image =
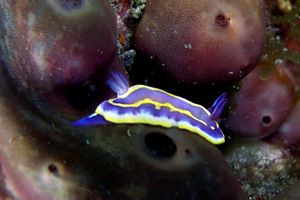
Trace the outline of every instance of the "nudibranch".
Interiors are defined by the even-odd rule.
[[[117,95],[116,97],[103,101],[96,109],[95,113],[88,116],[73,123],[75,126],[85,126],[101,124],[103,125],[112,123],[123,124],[134,124],[138,123],[164,127],[167,128],[175,127],[189,131],[198,134],[213,144],[220,144],[225,142],[225,138],[223,133],[218,124],[217,120],[221,114],[223,108],[227,101],[225,93],[218,97],[211,108],[207,109],[200,105],[178,96],[169,93],[160,89],[144,85],[136,85],[129,87],[129,84],[125,78],[121,74],[113,73],[111,78],[107,83]]]

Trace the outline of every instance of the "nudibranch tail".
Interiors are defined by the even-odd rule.
[[[122,74],[118,72],[111,72],[109,79],[106,82],[111,89],[118,95],[121,95],[127,92],[129,87],[129,83],[126,77]]]
[[[224,93],[220,95],[215,101],[212,106],[208,109],[209,111],[216,120],[219,119],[223,110],[223,109],[227,102],[227,93]]]
[[[94,113],[90,115],[79,120],[72,123],[73,125],[78,126],[86,126],[101,125],[110,124],[110,122],[108,122],[108,121],[104,119],[102,115],[98,115],[97,113]]]

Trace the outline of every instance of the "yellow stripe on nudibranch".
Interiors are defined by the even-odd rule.
[[[223,138],[218,139],[211,137],[196,126],[193,126],[187,122],[176,122],[165,117],[154,117],[145,113],[139,115],[129,114],[129,113],[122,115],[117,114],[114,112],[104,111],[99,108],[97,114],[99,114],[103,116],[106,120],[115,123],[121,123],[134,124],[139,123],[151,125],[156,125],[161,126],[166,128],[170,128],[176,126],[180,129],[183,129],[197,134],[204,138],[213,144],[221,144],[225,142],[225,139]]]
[[[112,101],[115,99],[112,99],[108,100],[108,102],[116,106],[123,107],[138,107],[144,104],[151,104],[155,106],[157,108],[155,109],[160,109],[162,107],[166,107],[170,109],[170,111],[178,112],[182,114],[184,114],[201,123],[206,126],[207,126],[207,123],[200,119],[199,119],[193,115],[190,111],[186,110],[184,110],[177,108],[170,103],[161,103],[153,100],[149,98],[145,98],[145,99],[138,101],[132,104],[126,104],[116,103]],[[104,113],[102,113],[96,110],[96,113],[104,115]]]
[[[123,99],[125,98],[135,91],[142,88],[145,88],[149,90],[162,92],[163,93],[167,95],[180,100],[189,104],[189,105],[197,107],[201,109],[207,113],[205,114],[211,115],[211,113],[204,107],[198,104],[196,104],[190,101],[179,96],[174,95],[165,91],[160,89],[147,86],[143,85],[135,85],[131,87],[130,87],[127,92],[121,95],[120,95],[116,98],[111,99],[112,101],[116,99],[123,98]]]

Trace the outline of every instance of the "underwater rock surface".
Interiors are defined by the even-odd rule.
[[[245,0],[241,1],[233,0],[227,1],[187,0],[183,1],[177,0],[148,0],[145,9],[145,13],[141,19],[137,27],[134,38],[134,45],[144,54],[159,63],[160,67],[160,72],[178,81],[183,81],[191,83],[195,82],[205,84],[230,82],[239,80],[252,70],[263,53],[265,40],[265,27],[263,1],[258,0],[252,1]]]
[[[5,53],[6,63],[10,66],[6,68],[16,80],[27,81],[28,88],[32,84],[46,89],[50,84],[53,85],[71,84],[75,82],[85,81],[99,69],[103,71],[116,56],[116,38],[117,34],[116,17],[112,8],[107,1],[95,1],[91,0],[79,1],[65,1],[59,0],[42,2],[34,0],[27,2],[21,2],[1,1],[1,25],[4,32],[4,39],[1,43]]]
[[[1,1],[0,6],[0,25],[1,31],[0,35],[1,59],[2,66],[9,77],[11,78],[18,89],[34,101],[42,98],[59,102],[63,102],[76,98],[83,104],[87,102],[91,104],[93,99],[94,93],[98,93],[102,94],[102,98],[108,95],[108,90],[105,85],[105,81],[98,81],[107,78],[106,75],[113,70],[120,71],[120,73],[125,73],[125,69],[117,57],[117,47],[116,43],[117,35],[117,30],[116,15],[112,7],[108,1],[97,1],[93,0],[75,1],[66,1],[62,0],[48,1],[34,1]],[[83,94],[90,101],[79,98],[78,92]],[[73,95],[75,89],[78,97]],[[65,106],[58,105],[61,109]],[[98,100],[101,95],[97,94]],[[74,105],[81,108],[85,107]]]
[[[281,66],[277,66],[267,72],[265,71],[265,66],[259,66],[241,81],[239,91],[233,96],[232,107],[229,112],[229,116],[226,120],[226,125],[228,128],[229,132],[236,136],[239,136],[253,138],[260,138],[265,137],[275,132],[286,118],[292,109],[295,101],[296,93],[296,88],[294,79],[289,70]]]
[[[97,127],[81,129],[59,124],[52,124],[39,118],[33,110],[28,110],[22,103],[16,104],[19,100],[9,100],[2,84],[0,104],[0,124],[2,131],[0,135],[0,161],[4,176],[2,186],[16,197],[23,200],[38,199],[150,199],[246,199],[244,194],[221,153],[218,149],[197,135],[177,129],[167,129],[156,127],[137,125],[127,126],[119,125],[103,127]],[[9,114],[14,110],[14,115]]]
[[[280,193],[292,185],[295,184],[300,177],[300,173],[299,156],[294,156],[289,152],[279,148],[275,145],[272,145],[266,142],[260,141],[250,141],[238,142],[229,143],[223,152],[230,165],[242,186],[243,190],[246,192],[249,199],[275,199],[276,195]]]
[[[274,198],[274,200],[296,200],[300,199],[300,193],[299,191],[300,183],[299,181],[296,183],[292,186],[291,186],[281,193]]]
[[[171,1],[121,0],[110,0],[114,8],[106,1],[97,0],[11,1],[0,1],[0,199],[163,199],[245,199],[249,198],[262,200],[296,198],[300,175],[298,131],[299,72],[300,56],[299,11],[300,1],[276,1],[266,0],[266,20],[263,16],[262,1],[190,1],[176,1],[168,7],[162,6]],[[223,129],[227,124],[225,112],[220,125],[227,137],[225,145],[213,146],[195,134],[184,131],[141,125],[117,125],[80,128],[71,126],[71,122],[94,110],[102,100],[112,97],[113,93],[105,84],[111,70],[126,74],[124,64],[133,83],[142,83],[154,86],[155,81],[161,82],[160,88],[174,93],[207,107],[222,91],[232,94],[229,104],[236,104],[232,111],[244,112],[238,105],[249,106],[257,117],[247,121],[241,113],[230,127],[249,127],[243,136],[246,140],[231,136],[240,134]],[[174,17],[173,23],[164,22],[165,29],[174,30],[174,38],[168,30],[152,37],[169,39],[169,43],[157,43],[152,48],[165,50],[157,56],[143,52],[141,47],[134,43],[137,39],[136,28],[148,21],[153,29],[160,24],[150,23]],[[254,71],[234,85],[216,84],[239,80],[251,70],[260,57],[264,44],[264,33],[267,33],[266,50],[257,67],[264,66],[260,72]],[[210,17],[213,21],[201,35],[197,32],[205,23],[198,24],[190,20],[183,27],[185,16],[197,18]],[[212,68],[205,68],[207,73],[202,82],[192,82],[198,78],[200,65],[181,67],[179,63],[218,64]],[[253,91],[253,95],[243,101],[235,101],[243,92],[246,85]],[[157,15],[171,11],[172,15],[150,20],[152,16],[148,11],[155,8]],[[145,70],[147,61],[139,56],[143,54],[159,66]],[[131,69],[133,65],[148,73],[144,78]],[[197,50],[204,50],[205,59],[198,59]],[[263,93],[270,97],[259,100],[253,96]],[[267,132],[259,124],[264,120],[269,124]],[[141,38],[142,43],[149,43],[153,40]],[[207,7],[202,9],[203,2],[207,2]],[[276,105],[281,108],[281,112],[275,110]],[[247,138],[256,138],[251,143]],[[201,45],[211,48],[200,49]],[[253,83],[246,83],[250,77]],[[163,77],[173,78],[173,82]],[[167,62],[175,64],[166,66]],[[234,64],[239,68],[231,68]],[[229,11],[221,13],[214,11]],[[170,59],[175,55],[175,61]],[[144,7],[146,12],[143,18]],[[243,71],[239,74],[241,66]],[[251,77],[256,72],[255,78]]]
[[[291,112],[288,117],[281,125],[276,132],[271,138],[270,136],[270,141],[273,143],[286,148],[293,146],[299,146],[300,144],[300,125],[299,121],[300,117],[300,103],[299,96]]]

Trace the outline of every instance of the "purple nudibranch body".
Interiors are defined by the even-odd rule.
[[[73,123],[75,126],[85,126],[101,124],[103,125],[112,123],[121,124],[136,124],[136,123],[160,126],[167,128],[175,127],[189,131],[198,134],[213,144],[220,144],[225,142],[225,137],[217,121],[226,103],[226,93],[222,94],[215,102],[211,108],[207,109],[200,105],[178,96],[169,93],[163,90],[156,88],[143,85],[135,85],[130,87],[125,78],[118,74],[113,74],[111,79],[108,82],[111,88],[117,93],[116,97],[104,101],[99,105],[94,113]]]

